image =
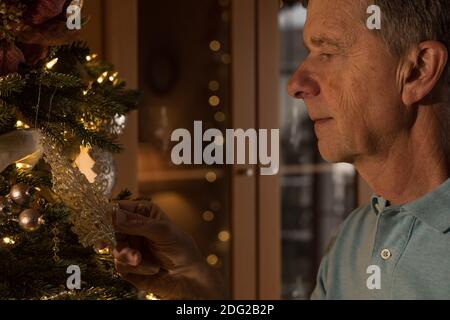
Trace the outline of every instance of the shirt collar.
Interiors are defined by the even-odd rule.
[[[398,207],[402,210],[412,214],[422,221],[434,228],[444,233],[450,230],[450,178],[434,190],[411,202],[394,207]],[[389,202],[382,197],[375,195],[372,196],[371,204],[372,210],[377,214],[381,212],[389,206]]]

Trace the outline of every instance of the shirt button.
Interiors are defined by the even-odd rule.
[[[383,249],[380,254],[382,259],[387,260],[392,256],[392,254],[390,250],[388,249]]]

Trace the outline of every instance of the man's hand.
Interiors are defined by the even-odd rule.
[[[119,201],[120,208],[114,214],[114,227],[118,233],[117,246],[112,252],[115,259],[116,268],[123,278],[142,290],[146,290],[159,296],[163,299],[223,299],[222,287],[218,276],[205,262],[192,237],[175,226],[156,204],[148,201]]]

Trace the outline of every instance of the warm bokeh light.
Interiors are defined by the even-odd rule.
[[[220,103],[220,98],[218,96],[214,95],[209,98],[209,103],[210,105],[215,107],[219,105]]]
[[[210,42],[209,46],[211,50],[216,52],[220,50],[221,48],[221,43],[219,41],[215,40],[214,40]]]
[[[229,241],[230,237],[230,233],[228,231],[224,230],[224,231],[219,232],[218,237],[220,241],[225,242]]]
[[[231,55],[229,54],[223,54],[221,57],[222,62],[225,64],[230,64],[231,62]]]
[[[15,241],[9,237],[5,237],[2,239],[3,243],[11,245],[16,243],[15,242]]]
[[[211,91],[215,91],[219,90],[220,86],[220,83],[219,82],[215,80],[211,80],[208,85],[208,87]]]
[[[211,221],[214,219],[214,213],[212,211],[208,210],[202,213],[204,214],[202,216],[204,221],[210,222]]]
[[[211,171],[210,171],[206,173],[205,177],[207,181],[211,183],[215,181],[216,181],[217,177],[215,173]]]
[[[46,64],[46,68],[48,69],[52,69],[54,65],[58,62],[58,58],[55,58],[53,59],[47,63]]]
[[[208,255],[207,259],[207,263],[210,265],[216,265],[218,262],[219,258],[215,254],[211,254],[209,255]]]
[[[214,116],[215,120],[219,122],[221,122],[225,121],[225,117],[226,118],[224,113],[220,111],[218,112],[216,112]]]

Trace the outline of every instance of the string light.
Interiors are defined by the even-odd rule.
[[[17,129],[29,129],[30,127],[26,124],[20,120],[19,119],[16,123],[16,125],[15,125]]]
[[[97,54],[91,54],[93,55],[88,55],[87,54],[86,59],[88,62],[96,58],[97,56]]]
[[[101,255],[105,255],[109,254],[109,248],[107,247],[105,248],[99,249],[98,248],[97,253]]]
[[[214,219],[214,213],[212,211],[208,210],[202,213],[204,214],[202,216],[204,221],[210,222],[211,221]]]
[[[211,265],[215,265],[217,264],[219,259],[218,259],[217,255],[213,254],[209,254],[211,255],[208,255],[207,259],[206,259],[208,264]]]
[[[215,40],[214,40],[210,42],[209,46],[211,51],[215,51],[216,52],[220,50],[221,48],[221,43],[219,41]]]
[[[15,242],[12,238],[8,237],[5,237],[2,239],[3,243],[10,245],[16,244],[15,243]]]
[[[227,53],[225,55],[224,53],[221,57],[222,62],[225,64],[230,64],[231,62],[231,55]]]
[[[230,237],[230,233],[228,231],[224,230],[224,231],[219,232],[218,237],[219,240],[223,242],[225,242],[229,241]]]
[[[209,103],[210,105],[215,107],[219,105],[220,103],[220,98],[218,96],[214,95],[209,98]]]
[[[145,297],[146,300],[159,300],[155,294],[151,293],[147,293]]]
[[[52,61],[47,62],[45,66],[46,66],[47,69],[52,69],[57,62],[58,62],[58,58],[55,58],[51,60]]]
[[[30,165],[26,163],[16,163],[16,168],[21,170],[23,169],[27,169],[31,168],[31,165]]]
[[[211,91],[215,91],[219,90],[220,86],[219,82],[215,80],[213,80],[209,82],[208,87]]]
[[[211,183],[215,181],[217,178],[216,174],[214,172],[210,171],[208,172],[207,172],[205,176],[207,181]]]
[[[218,112],[216,112],[214,116],[215,120],[219,122],[221,122],[225,121],[225,117],[226,118],[224,113],[220,111]]]

